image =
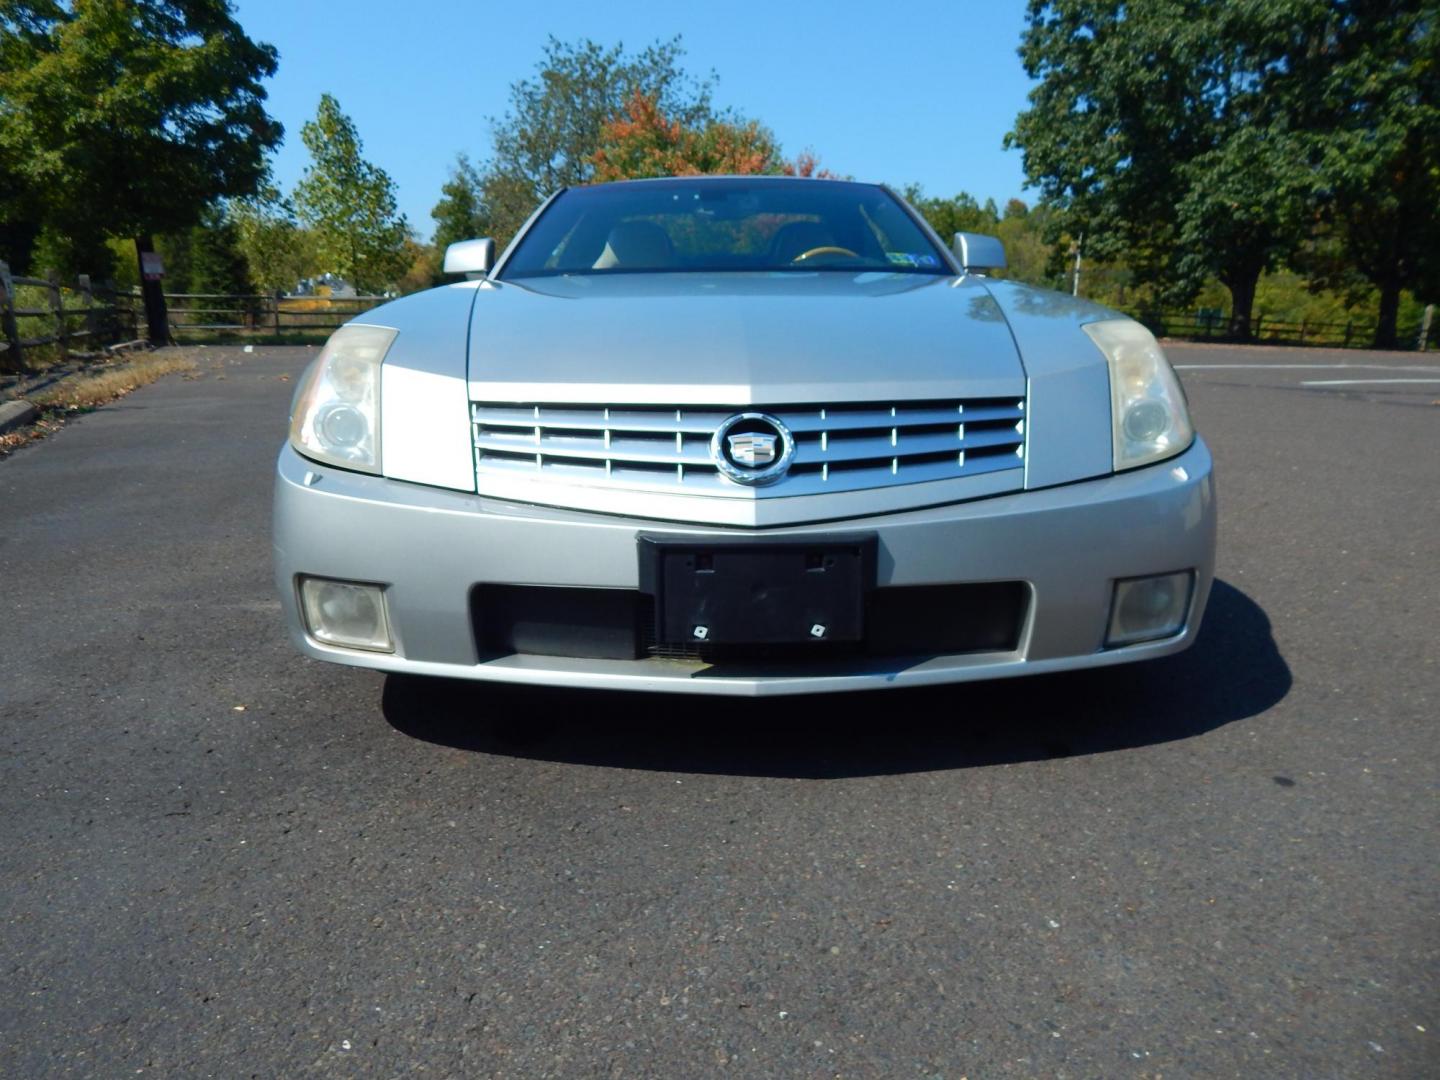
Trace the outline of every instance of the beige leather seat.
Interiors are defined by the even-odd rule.
[[[659,225],[645,220],[619,223],[610,231],[603,251],[593,265],[594,269],[668,269],[674,263],[674,250],[668,235]]]

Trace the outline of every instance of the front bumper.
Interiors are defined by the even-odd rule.
[[[658,658],[611,660],[513,654],[481,657],[469,607],[472,587],[479,583],[637,589],[637,534],[700,538],[760,533],[611,517],[525,505],[332,469],[307,461],[287,446],[280,453],[275,494],[274,559],[278,592],[297,647],[313,658],[404,673],[574,687],[759,696],[927,685],[1101,666],[1167,655],[1190,646],[1198,630],[1213,576],[1216,513],[1210,452],[1199,438],[1187,452],[1164,463],[1100,479],[933,508],[834,523],[762,530],[777,541],[820,537],[833,532],[872,532],[877,539],[877,586],[1019,581],[1029,584],[1029,604],[1016,649],[1000,652],[842,660],[716,663]],[[296,598],[300,574],[382,584],[396,651],[375,654],[321,644],[306,633]],[[1176,637],[1119,648],[1103,648],[1114,580],[1194,568],[1196,579],[1186,626]]]

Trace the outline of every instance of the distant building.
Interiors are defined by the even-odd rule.
[[[358,293],[354,286],[340,276],[331,273],[327,273],[317,277],[302,279],[288,295],[300,297],[307,297],[311,296],[344,299],[356,297]]]

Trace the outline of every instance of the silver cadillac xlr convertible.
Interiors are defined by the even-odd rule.
[[[299,385],[275,483],[274,556],[278,588],[298,648],[315,658],[395,672],[578,687],[757,695],[913,686],[1108,665],[1172,654],[1194,641],[1212,580],[1216,521],[1210,453],[1192,429],[1182,388],[1152,336],[1136,322],[1096,305],[986,275],[1005,264],[998,240],[962,232],[948,249],[918,214],[885,187],[835,180],[690,176],[566,189],[544,202],[497,262],[491,240],[466,241],[447,250],[446,269],[466,279],[375,308],[334,333]]]

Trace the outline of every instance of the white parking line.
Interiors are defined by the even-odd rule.
[[[1336,364],[1176,364],[1172,366],[1177,370],[1355,370],[1440,372],[1440,367],[1413,365],[1383,365],[1338,363]]]
[[[1365,385],[1390,384],[1440,384],[1440,378],[1388,378],[1384,379],[1325,380],[1306,380],[1301,382],[1301,386],[1312,387]]]

